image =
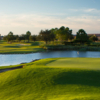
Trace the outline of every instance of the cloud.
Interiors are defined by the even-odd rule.
[[[86,9],[82,11],[89,12],[93,12],[98,10],[95,9]]]
[[[58,27],[58,28],[62,26],[68,27],[73,30],[74,35],[78,30],[82,28],[86,30],[87,33],[98,32],[100,32],[100,27],[99,29],[100,23],[100,18],[95,16],[85,16],[87,15],[81,16],[71,16],[63,18],[58,17],[50,16],[35,14],[21,14],[17,15],[4,15],[0,16],[0,33],[6,34],[7,33],[10,31],[14,31],[14,33],[18,34],[19,32],[19,34],[24,32],[24,34],[26,30],[30,30],[33,33],[37,33],[37,35],[41,28],[42,29],[49,29],[53,28]]]
[[[87,13],[100,13],[100,10],[99,9],[91,8],[87,8],[89,9],[83,8],[85,9],[68,9],[73,12],[74,12]]]
[[[88,9],[84,9],[83,11],[85,12],[96,13],[100,13],[100,10],[92,8]]]

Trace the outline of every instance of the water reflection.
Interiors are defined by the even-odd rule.
[[[100,52],[96,52],[84,51],[86,52],[78,51],[50,51],[46,52],[37,53],[25,54],[0,54],[0,66],[11,65],[19,64],[23,62],[29,62],[35,59],[51,58],[66,57],[87,57],[96,58],[100,58]]]
[[[87,57],[88,52],[79,52],[78,50],[77,55],[79,57]]]

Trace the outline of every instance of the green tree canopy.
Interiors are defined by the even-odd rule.
[[[37,35],[31,35],[29,38],[30,40],[35,42],[37,39]]]
[[[80,28],[76,35],[76,41],[82,43],[88,42],[89,39],[87,33],[86,34],[85,30],[81,29]]]
[[[14,39],[14,37],[13,32],[9,32],[7,36],[6,35],[6,39],[8,42],[12,42]]]
[[[72,30],[70,30],[67,26],[66,28],[63,26],[59,28],[56,32],[56,38],[61,41],[67,41],[73,39]]]
[[[50,42],[50,35],[51,31],[49,30],[44,30],[46,31],[41,30],[39,34],[39,35],[41,39],[42,40],[46,42],[46,45],[49,40]]]
[[[89,40],[94,41],[94,42],[98,40],[97,36],[95,35],[93,35],[89,37]]]
[[[32,32],[28,31],[26,33],[26,38],[28,41],[29,43],[29,38],[31,34],[31,33]]]

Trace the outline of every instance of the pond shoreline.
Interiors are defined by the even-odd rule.
[[[100,47],[90,46],[68,46],[64,45],[60,46],[59,45],[55,46],[44,46],[42,47],[43,51],[42,50],[36,51],[30,51],[24,52],[26,51],[19,52],[21,51],[13,52],[2,52],[4,53],[0,52],[0,54],[27,54],[36,53],[40,53],[50,51],[95,51],[93,52],[97,51],[100,52]]]
[[[40,52],[39,54],[39,52],[27,54],[0,54],[0,66],[4,66],[15,65],[19,64],[18,65],[22,63],[27,63],[32,61],[33,60],[39,59],[52,58],[58,58],[65,57],[78,58],[76,57],[80,58],[80,57],[84,58],[82,57],[87,58],[100,58],[100,52],[98,51],[94,52],[96,51],[80,51],[76,50],[78,51],[70,50],[61,50],[53,51],[55,50],[51,51],[53,50],[48,50],[44,52]]]
[[[48,49],[44,51],[31,52],[25,53],[26,52],[21,53],[17,52],[19,53],[15,52],[17,53],[0,53],[2,55],[15,54],[26,54],[39,53],[44,53],[50,51],[75,51],[86,52],[90,51],[91,52],[100,52],[99,50],[80,50],[76,49],[78,50],[70,49],[64,49],[66,50],[62,49],[55,50],[51,49]]]
[[[47,52],[45,51],[38,51],[36,52],[32,52],[24,53],[26,52],[21,53],[17,52],[13,53],[0,53],[1,54],[6,54],[4,55],[9,54],[29,54],[34,53],[38,53]]]
[[[24,68],[25,65],[18,65],[20,66],[10,68],[0,69],[0,73],[7,72],[5,71],[13,70],[17,69]],[[31,62],[27,62],[29,63],[34,62],[42,59],[34,59],[36,60],[32,60]],[[20,63],[23,64],[28,64],[26,63]]]

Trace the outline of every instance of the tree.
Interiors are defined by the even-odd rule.
[[[53,41],[57,39],[56,36],[58,29],[59,28],[53,28],[49,31],[51,31],[51,41]]]
[[[1,40],[1,33],[0,35],[0,42]]]
[[[9,32],[6,38],[6,39],[8,42],[12,42],[14,39],[14,37],[13,32]]]
[[[72,31],[73,30],[70,30],[67,26],[66,28],[63,26],[59,28],[56,33],[56,38],[61,41],[67,41],[72,39],[73,38]]]
[[[3,38],[4,41],[7,41],[7,36],[6,34]]]
[[[26,38],[28,41],[29,43],[29,38],[31,34],[31,33],[32,32],[28,31],[26,33]]]
[[[56,37],[56,36],[52,31],[50,34],[50,41],[54,41]]]
[[[19,40],[19,36],[18,35],[14,35],[14,40],[20,41]]]
[[[56,39],[56,35],[55,32],[56,34],[56,29],[52,28],[50,31],[49,37],[50,39],[50,41],[54,41]]]
[[[30,40],[35,42],[37,39],[37,35],[33,35],[29,37]]]
[[[88,42],[89,39],[87,34],[83,29],[79,29],[79,31],[77,33],[76,38],[76,42],[78,42],[83,43]]]
[[[89,40],[94,41],[94,42],[98,40],[97,36],[95,35],[93,35],[89,37]]]
[[[21,40],[24,40],[25,43],[26,35],[25,34],[21,34],[21,36],[19,36],[23,39]]]
[[[46,31],[41,30],[39,34],[39,36],[41,39],[42,40],[46,42],[46,45],[49,40],[50,42],[50,35],[51,31],[49,30],[44,30]]]
[[[22,42],[20,41],[24,40],[22,36],[19,36],[15,39],[19,42]]]

